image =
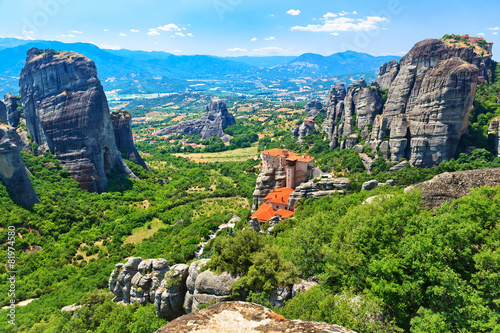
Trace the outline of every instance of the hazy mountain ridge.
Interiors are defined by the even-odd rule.
[[[107,50],[90,43],[64,43],[56,41],[28,41],[4,37],[0,42],[0,58],[4,61],[0,62],[0,95],[10,92],[17,93],[19,74],[25,63],[26,52],[33,47],[41,49],[51,48],[55,50],[72,51],[84,54],[94,60],[106,91],[121,89],[125,93],[148,93],[178,91],[180,89],[188,89],[193,83],[186,80],[197,80],[216,79],[228,82],[239,81],[239,85],[245,85],[244,80],[250,79],[257,80],[287,80],[305,76],[312,77],[366,73],[374,74],[384,62],[400,57],[376,57],[366,54],[349,51],[326,56],[308,53],[297,57],[280,56],[260,57],[221,57],[202,55],[178,56],[170,53],[157,51]]]

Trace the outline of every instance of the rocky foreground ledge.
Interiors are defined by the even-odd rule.
[[[173,321],[156,331],[156,333],[178,333],[197,332],[209,333],[213,332],[222,333],[232,333],[237,332],[241,333],[258,332],[279,332],[300,333],[304,332],[327,333],[356,333],[356,332],[338,325],[297,320],[288,320],[280,315],[276,314],[266,307],[252,303],[244,302],[224,302],[215,304],[205,309],[182,316]]]
[[[485,186],[489,186],[493,187],[500,186],[500,168],[491,168],[487,169],[471,170],[439,174],[430,180],[425,182],[407,187],[404,191],[406,193],[415,190],[420,190],[425,206],[430,209],[439,207],[445,202],[450,202],[455,199],[468,195],[473,188]]]

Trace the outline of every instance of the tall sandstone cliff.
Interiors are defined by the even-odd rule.
[[[53,50],[41,50],[33,48],[28,51],[26,63],[22,70],[20,80],[20,95],[28,129],[36,143],[44,150],[52,153],[79,183],[81,188],[91,191],[104,192],[108,186],[108,180],[106,173],[113,169],[118,173],[132,177],[136,177],[125,164],[116,146],[113,126],[106,97],[97,75],[97,70],[93,61],[82,55],[74,52],[57,52]]]
[[[0,127],[0,178],[19,203],[24,207],[30,207],[36,203],[41,202],[37,196],[27,173],[26,168],[22,160],[20,152],[22,145],[21,139],[14,128],[1,124]]]
[[[351,148],[360,143],[370,146],[375,155],[378,151],[381,156],[395,163],[401,158],[408,159],[411,165],[419,167],[432,167],[453,157],[462,134],[466,131],[477,84],[490,79],[491,45],[469,45],[434,39],[428,39],[416,44],[408,54],[403,57],[399,63],[393,61],[381,67],[378,80],[366,88],[362,82],[352,85],[345,92],[342,85],[335,85],[331,90],[328,103],[328,115],[323,127],[330,140],[330,147]],[[388,89],[387,99],[384,104],[384,92],[380,89]]]
[[[177,133],[183,133],[189,135],[193,135],[200,134],[202,140],[207,139],[213,136],[222,137],[225,135],[223,130],[227,126],[236,124],[234,117],[227,109],[227,107],[223,100],[214,99],[206,106],[204,115],[202,118],[185,121],[175,125],[167,127],[156,132],[159,135],[167,135]]]

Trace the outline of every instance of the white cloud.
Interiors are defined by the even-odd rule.
[[[491,34],[495,35],[498,35],[498,32],[496,31]]]
[[[75,30],[74,30],[72,31],[71,32],[71,33],[80,34],[84,33],[83,32]]]
[[[187,36],[189,37],[193,37],[195,36],[191,33],[187,33]]]
[[[149,32],[146,34],[151,36],[160,35],[160,33],[156,30],[158,29],[149,29]]]
[[[258,56],[277,55],[284,55],[289,53],[290,49],[285,49],[278,47],[263,47],[265,48],[261,48],[253,49],[252,51],[254,55]]]
[[[23,31],[23,33],[31,34],[35,34],[34,33],[33,31]]]
[[[296,16],[300,14],[301,12],[301,11],[297,9],[298,10],[291,9],[287,11],[287,14],[294,16]]]
[[[181,37],[185,37],[187,36],[183,33],[181,32],[177,32],[176,31],[175,36]]]
[[[500,30],[500,27],[494,27],[492,28],[488,28],[488,30],[498,30],[496,31]]]
[[[236,47],[234,48],[227,49],[228,52],[245,52],[248,50],[244,48],[238,48]]]
[[[334,36],[339,36],[339,33],[337,32],[331,32],[333,33],[329,33]]]
[[[125,37],[128,36],[124,33],[120,33],[119,36],[121,37]]]
[[[365,31],[376,30],[378,27],[378,23],[384,22],[388,22],[388,19],[385,17],[373,16],[368,16],[363,19],[356,19],[345,17],[339,17],[331,19],[332,16],[328,16],[324,15],[324,24],[310,24],[306,26],[295,26],[290,29],[293,31],[300,31],[323,32],[355,31]]]
[[[104,32],[108,32],[110,30],[108,29],[103,29]]]
[[[166,31],[181,31],[181,27],[180,29],[176,24],[171,23],[169,24],[165,24],[167,25],[157,27],[157,30]]]
[[[353,11],[352,13],[353,15],[357,15],[358,14],[357,11]]]
[[[130,32],[137,33],[139,32],[139,30],[133,29],[131,29]]]
[[[323,18],[326,19],[331,18],[338,17],[338,14],[329,12],[327,14],[323,15]]]
[[[477,36],[483,37],[486,35],[483,33],[478,33]]]
[[[58,37],[67,38],[75,38],[75,36],[71,34],[66,35],[64,34],[63,34]]]
[[[276,38],[272,36],[268,37],[263,39],[266,41],[271,41],[276,40]]]
[[[251,39],[251,42],[253,42],[257,41],[257,38],[255,37]]]

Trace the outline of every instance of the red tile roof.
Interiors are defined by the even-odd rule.
[[[290,188],[286,188],[275,189],[265,197],[266,203],[272,203],[287,204],[290,194],[295,191],[294,190]]]
[[[308,162],[312,161],[314,158],[305,154],[300,155],[296,153],[292,152],[287,149],[281,149],[275,148],[273,149],[267,150],[262,152],[262,154],[270,156],[279,157],[285,157],[291,161]]]
[[[276,215],[274,209],[273,209],[271,204],[262,204],[254,214],[252,214],[251,218],[257,217],[258,221],[263,223],[268,221],[273,217]]]

